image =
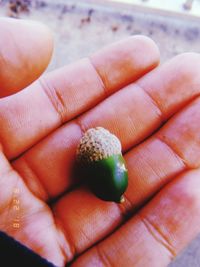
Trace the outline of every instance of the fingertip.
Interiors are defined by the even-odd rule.
[[[0,18],[0,38],[1,36],[0,45],[0,78],[1,86],[0,97],[6,96],[14,93],[22,89],[31,83],[41,75],[48,65],[52,55],[53,51],[53,37],[52,33],[48,27],[42,23],[29,20],[16,19],[10,18]]]
[[[137,41],[139,46],[144,49],[144,51],[148,52],[149,61],[151,61],[152,65],[152,67],[156,67],[159,64],[160,60],[160,51],[157,44],[156,44],[154,40],[147,36],[143,35],[133,35],[135,36],[131,36],[130,38],[132,41],[133,42]],[[146,55],[144,52],[144,56]],[[151,55],[152,57],[149,56]]]
[[[23,20],[23,23],[27,23],[27,26],[32,27],[33,32],[35,29],[35,33],[37,37],[38,46],[40,45],[40,47],[38,47],[40,49],[40,53],[43,53],[43,61],[44,69],[47,67],[52,56],[54,47],[54,35],[52,30],[46,25],[41,22],[37,21],[29,20]]]
[[[32,41],[32,45],[34,46],[32,52],[34,54],[27,54],[27,60],[32,60],[33,68],[34,66],[33,73],[35,77],[33,80],[34,80],[40,76],[48,66],[49,63],[52,57],[54,46],[54,38],[52,30],[46,25],[41,22],[32,20],[20,20],[24,27],[27,27],[27,31],[28,29],[31,34],[32,38],[32,40],[30,38],[30,42]],[[30,45],[31,47],[31,42]],[[35,69],[35,74],[34,72]]]

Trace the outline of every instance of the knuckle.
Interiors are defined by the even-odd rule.
[[[65,118],[67,113],[66,106],[61,94],[58,89],[53,86],[49,83],[45,77],[43,77],[39,79],[40,84],[42,89],[46,95],[52,106],[54,107],[55,111],[58,115],[60,119],[62,125],[65,122],[66,118]]]

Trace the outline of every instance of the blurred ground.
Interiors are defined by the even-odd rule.
[[[45,23],[51,28],[54,33],[55,39],[55,51],[49,69],[53,69],[71,62],[87,55],[114,41],[119,40],[129,35],[142,34],[149,36],[158,44],[161,52],[161,61],[165,61],[173,56],[183,52],[200,52],[200,21],[196,20],[180,19],[173,17],[165,17],[153,14],[144,13],[125,8],[115,8],[111,6],[88,4],[84,1],[72,1],[64,0],[60,1],[46,0],[42,1],[38,0],[32,1],[28,0],[14,1],[1,0],[0,3],[0,16],[10,16],[20,18],[34,19]],[[200,267],[200,238],[199,236],[169,267]]]
[[[45,0],[41,1],[39,0],[29,1],[31,0],[11,1],[2,0],[0,11],[0,15],[7,15],[15,17],[23,17],[38,20],[47,24],[53,31],[55,35],[55,52],[51,67],[54,68],[65,64],[85,56],[107,44],[130,35],[143,34],[152,38],[159,46],[161,53],[162,62],[179,53],[192,51],[195,52],[200,52],[200,32],[199,21],[190,21],[186,19],[178,19],[171,17],[166,17],[130,10],[120,8],[116,9],[110,6],[90,4],[84,3],[88,1],[60,0],[62,1]]]

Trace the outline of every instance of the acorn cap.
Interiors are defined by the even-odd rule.
[[[84,162],[88,163],[101,160],[109,157],[113,155],[116,155],[121,154],[121,144],[118,138],[107,130],[101,127],[95,127],[97,128],[92,128],[86,131],[81,139],[77,149],[77,157],[78,161]]]

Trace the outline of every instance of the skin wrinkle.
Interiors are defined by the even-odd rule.
[[[136,215],[138,211],[142,208],[153,199],[160,190],[163,190],[161,189],[165,187],[164,186],[168,185],[171,181],[172,180],[178,175],[184,174],[185,172],[185,170],[181,170],[177,175],[171,176],[168,177],[168,181],[167,181],[163,184],[158,189],[151,193],[151,195],[150,195],[141,202],[141,201],[138,203],[132,203],[132,206],[128,207],[128,208],[126,207],[125,213],[124,217],[129,219],[130,217]]]
[[[38,80],[43,90],[49,101],[54,108],[60,119],[60,123],[58,124],[63,125],[65,122],[65,114],[67,114],[66,107],[63,103],[62,97],[58,96],[57,89],[55,88],[51,85],[51,88],[48,84],[47,80],[43,77],[39,79]]]
[[[108,257],[104,251],[102,251],[100,246],[99,245],[98,243],[95,248],[96,248],[96,251],[98,256],[100,260],[103,264],[104,267],[113,267],[111,262],[110,261],[109,257]]]
[[[47,206],[47,205],[44,206],[43,204],[38,210],[38,207],[37,207],[34,209],[33,209],[31,213],[28,213],[28,215],[26,214],[23,215],[23,218],[26,220],[30,218],[32,216],[34,216],[38,214],[42,214],[46,213],[46,210],[45,210]],[[48,208],[49,210],[49,207]]]
[[[154,190],[153,195],[159,190],[159,188],[163,187],[177,175],[181,172],[183,172],[187,170],[186,166],[175,152],[166,144],[155,136],[155,140],[154,137],[150,142],[145,145],[145,141],[142,145],[142,147],[145,146],[145,149],[140,150],[139,146],[134,149],[138,150],[137,154],[140,159],[138,159],[139,161],[139,166],[137,162],[137,164],[135,164],[140,167],[139,172],[137,171],[138,167],[137,167],[136,171],[137,175],[140,175],[141,173],[140,169],[143,164],[143,168],[148,169],[146,170],[152,174],[152,170],[156,175],[153,179],[157,178],[156,179],[156,184],[154,184]],[[166,150],[166,154],[170,157],[177,161],[177,166],[174,170],[174,166],[170,172],[170,168],[168,172],[167,171],[163,169],[159,170],[159,167],[159,166],[153,165],[155,164],[156,156],[153,156],[152,160],[148,161],[145,156],[143,159],[142,155],[143,153],[147,153],[148,157],[151,158],[151,155],[155,150],[154,144],[155,146],[155,143],[158,149],[159,143],[162,145],[162,153]],[[147,180],[148,179],[149,180],[146,176],[142,176],[146,186]],[[138,206],[138,200],[134,198],[135,202],[136,200],[135,206]],[[155,180],[150,179],[150,183],[155,182]],[[135,154],[133,154],[133,159],[135,159]],[[134,178],[134,173],[130,173]],[[163,168],[162,163],[160,166],[162,168]],[[143,171],[142,169],[142,173],[143,175]],[[139,181],[140,177],[138,177]],[[151,194],[150,197],[152,197]],[[142,157],[142,162],[141,160]],[[132,160],[130,163],[131,164]]]
[[[77,116],[76,114],[72,116],[71,114],[69,118],[68,117],[68,113],[71,113],[71,111],[66,109],[68,108],[67,107],[64,100],[64,96],[62,96],[62,92],[59,92],[54,83],[54,87],[48,85],[48,78],[43,77],[39,79],[41,83],[44,88],[45,92],[49,98],[54,107],[54,108],[61,118],[61,125],[62,125],[68,121],[66,120],[70,120]],[[95,96],[89,100],[93,103],[89,103],[87,109],[85,106],[83,112],[85,112],[94,106],[101,101],[102,101],[102,98],[106,97],[106,93],[105,95],[106,90],[105,86],[100,76],[89,59],[90,58],[86,58],[82,59],[81,64],[85,64],[88,70],[89,72],[89,70],[94,72],[93,74],[95,77],[95,81],[96,85],[94,85],[96,88]],[[75,101],[77,99],[73,99],[70,101],[74,100]],[[75,98],[76,96],[77,95],[72,96]],[[45,84],[43,81],[46,80]],[[99,89],[101,88],[102,92]],[[92,82],[94,83],[94,79]],[[80,105],[80,103],[77,104]],[[47,86],[44,85],[46,84]],[[70,84],[69,87],[71,86]],[[76,89],[78,88],[73,88]]]
[[[65,244],[63,246],[59,241],[59,245],[64,256],[65,254],[66,258],[66,262],[68,262],[72,260],[74,256],[77,252],[76,253],[76,248],[73,244],[73,243],[70,238],[70,237],[67,233],[67,231],[65,227],[63,226],[62,219],[60,219],[58,215],[54,209],[53,214],[54,220],[56,228],[56,230],[61,232],[61,233],[64,238],[64,240]]]
[[[126,117],[127,124],[133,125],[132,126],[132,128],[131,129],[134,137],[134,133],[137,133],[137,124],[136,126],[134,122],[133,124],[133,119],[131,115],[132,114],[128,114]],[[131,147],[132,149],[134,145],[135,147],[135,144],[131,145],[131,143],[129,147],[127,146],[123,147],[122,145],[122,152],[125,153],[129,150],[131,150]]]
[[[61,93],[60,94],[59,90],[51,85],[51,87],[49,86],[48,81],[45,77],[46,76],[44,76],[39,79],[38,80],[41,86],[41,87],[47,96],[60,118],[60,123],[62,126],[65,122],[66,123],[67,118],[67,114],[68,114],[66,105]],[[102,89],[104,97],[102,98],[106,98],[107,96],[107,91],[104,83],[94,64],[91,60],[90,58],[85,58],[94,71],[97,79],[98,79]],[[99,95],[102,95],[100,92]],[[88,110],[87,108],[86,111]]]
[[[57,238],[59,246],[66,263],[71,261],[73,259],[73,255],[76,253],[73,252],[73,248],[70,245],[69,239],[66,238],[66,236],[64,236],[63,232],[60,230],[58,224],[56,229],[57,231]],[[61,235],[63,236],[60,236]]]
[[[136,216],[139,218],[139,219],[144,225],[152,237],[160,244],[165,247],[168,252],[169,252],[171,260],[176,257],[177,253],[176,254],[175,249],[168,239],[161,231],[158,226],[155,226],[147,217],[143,217],[143,216],[140,211]]]
[[[58,100],[59,98],[59,103],[61,103],[61,106],[65,107],[65,105],[62,95],[57,88],[56,90],[55,88],[55,93],[56,93]]]
[[[171,151],[173,151],[174,155],[180,159],[185,167],[185,172],[186,170],[190,170],[192,169],[189,165],[189,163],[187,163],[187,159],[186,159],[179,155],[180,153],[177,152],[167,141],[164,137],[165,136],[158,133],[156,136],[157,139],[162,142],[167,146],[168,146]]]
[[[33,194],[37,197],[38,197],[38,194],[36,193],[39,193],[39,198],[44,199],[49,199],[50,197],[47,190],[45,190],[45,188],[44,183],[43,185],[41,178],[40,180],[39,176],[34,168],[32,168],[30,161],[29,161],[25,155],[24,155],[23,159],[22,159],[28,169],[34,177],[34,182],[36,182],[36,187],[38,188],[37,192],[33,192],[36,190],[31,190]],[[25,178],[23,180],[28,186],[28,184]],[[23,178],[23,175],[22,176]]]
[[[117,210],[118,215],[118,219],[117,216],[114,222],[113,220],[111,224],[107,226],[112,229],[106,235],[101,233],[99,233],[99,237],[93,237],[98,240],[91,242],[91,237],[88,236],[88,233],[85,233],[83,229],[81,227],[82,225],[80,224],[76,231],[79,233],[81,239],[82,237],[88,241],[89,241],[86,247],[84,244],[84,248],[82,248],[82,244],[79,248],[76,244],[76,240],[72,240],[77,238],[73,236],[75,235],[67,235],[70,242],[70,247],[72,247],[74,252],[73,256],[75,256],[75,257],[81,254],[90,247],[97,243],[98,243],[106,237],[113,233],[121,224],[124,221],[122,212],[120,210],[119,205],[115,204],[117,203],[112,203],[112,205],[114,205]],[[61,214],[58,212],[57,211],[55,207],[54,206],[54,211],[56,210],[56,212],[55,213],[57,218],[61,218],[59,219],[62,220],[62,214]],[[64,219],[63,221],[65,236],[69,230],[68,231],[68,226],[65,224],[64,226]],[[117,224],[115,221],[119,220],[118,221]],[[108,215],[109,217],[109,213],[107,213]],[[107,227],[104,229],[108,229]],[[95,218],[91,219],[94,220],[94,219]],[[102,231],[104,231],[103,228]],[[109,231],[107,230],[106,230],[107,232]],[[80,234],[81,232],[81,236]]]
[[[27,214],[27,211],[23,212],[20,218],[23,223],[23,227],[25,228],[30,225],[30,222],[32,222],[32,217],[38,216],[38,215],[42,217],[41,215],[46,214],[46,211],[44,206],[41,206],[38,210],[38,207],[37,207],[31,211],[32,212]],[[30,242],[28,243],[31,244],[31,235],[29,235],[26,233],[26,231],[18,231],[19,235],[16,234],[16,238],[17,237],[23,235],[22,233],[24,232],[25,237],[26,239],[28,235],[30,238],[29,239]],[[52,226],[52,223],[51,224]],[[35,234],[34,235],[35,237]]]
[[[179,156],[181,153],[183,159],[190,169],[199,167],[199,154],[198,154],[200,143],[199,135],[198,122],[200,115],[199,111],[200,103],[200,98],[198,97],[173,118],[172,117],[173,123],[178,124],[177,132],[173,141],[172,134],[174,129],[166,129],[166,134],[163,134],[162,130],[160,134],[160,138],[170,146],[173,146],[176,151],[177,149]]]
[[[55,232],[53,233],[55,236],[57,230],[55,222],[53,217],[49,217],[49,210],[45,210],[47,206],[41,206],[39,209],[26,216],[23,217],[23,218],[25,222],[24,228],[25,227],[29,229],[29,225],[34,226],[29,223],[33,221],[35,216],[40,218],[42,215],[48,217],[48,221],[50,218],[50,223],[48,223],[44,228],[37,230],[39,231],[34,232],[34,239],[35,237],[40,232],[44,232],[44,229],[47,230],[48,228],[53,230]],[[35,251],[42,253],[42,251],[44,252],[43,255],[48,258],[49,253],[46,249],[41,243],[39,246],[39,244],[33,247],[30,245],[32,242],[32,237],[27,232],[27,230],[26,230],[22,232],[21,231],[19,237],[16,236],[19,241],[23,239],[26,239],[29,247],[32,249],[34,248]],[[57,244],[61,254],[62,254],[61,248],[59,242],[57,242]],[[32,218],[33,216],[33,220]],[[34,243],[35,245],[35,242]]]
[[[109,95],[107,90],[105,81],[104,81],[102,76],[100,74],[97,67],[96,67],[94,62],[93,61],[91,57],[86,58],[88,59],[90,65],[91,65],[95,72],[98,79],[102,86],[102,90],[104,94],[104,98],[107,98],[108,96]]]
[[[183,169],[184,171],[187,170],[187,166],[184,163],[182,158],[176,153],[174,149],[173,149],[167,144],[157,136],[157,133],[153,138],[153,142],[159,141],[161,144],[162,145],[167,148],[169,154],[170,152],[174,158],[175,156],[175,158],[180,164],[180,170]],[[156,174],[157,177],[161,176],[159,175],[161,174],[152,167],[154,166],[151,166],[148,162],[147,160],[147,163],[151,169],[152,172]],[[150,151],[148,146],[147,149],[147,151],[148,149],[151,154],[152,153],[151,150]]]
[[[153,165],[152,167],[152,163],[151,165],[147,160],[146,163],[148,167],[150,170],[151,174],[153,174],[153,176],[158,177],[156,178],[160,179],[161,182],[162,177],[159,176],[161,176],[158,169],[157,171],[156,169]]]
[[[79,128],[81,133],[81,136],[85,135],[83,134],[87,131],[87,127],[86,129],[85,127],[81,120],[81,117],[77,117],[74,121]]]
[[[22,217],[22,215],[21,214],[21,219],[23,219],[28,220],[26,219],[31,217],[29,216],[32,216],[36,214],[43,213],[44,213],[44,207],[42,207],[44,206],[40,207],[39,211],[37,206],[35,209],[34,211],[33,209],[33,212],[28,214],[28,216],[25,212]],[[9,197],[10,201],[9,200],[9,205],[12,203],[14,192],[12,191],[13,192],[11,196]],[[17,180],[16,183],[17,185],[19,180],[18,178],[18,180],[16,179]],[[9,212],[11,209],[12,208],[8,208]],[[6,222],[5,225],[7,225]],[[21,199],[20,202],[21,204]],[[8,219],[7,222],[9,221]]]
[[[146,90],[137,82],[135,82],[135,84],[138,88],[144,92],[151,102],[155,107],[155,111],[156,110],[161,122],[161,126],[163,122],[167,120],[165,117],[164,113],[161,108],[160,106],[154,98],[149,94],[147,90]]]
[[[50,222],[50,223],[41,228],[37,231],[34,232],[34,234],[36,237],[39,233],[44,231],[45,229],[46,233],[49,228],[53,228],[54,224],[55,226],[54,222]],[[44,250],[45,252],[45,248],[44,247],[40,247]],[[34,214],[30,214],[33,215],[37,214],[37,212]],[[39,214],[41,212],[40,210]]]

